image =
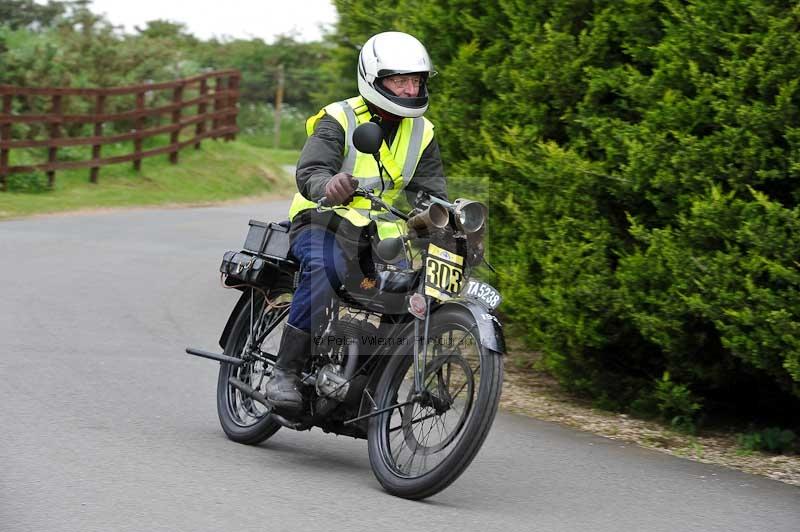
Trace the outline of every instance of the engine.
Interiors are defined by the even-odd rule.
[[[339,402],[344,401],[347,395],[350,385],[347,378],[343,375],[344,369],[341,365],[327,364],[318,371],[316,379],[316,386],[317,394],[321,397],[333,399]]]
[[[381,316],[364,310],[343,306],[339,308],[337,317],[328,328],[322,341],[331,346],[329,361],[318,370],[315,380],[316,391],[320,398],[317,402],[317,411],[328,411],[337,404],[342,402],[356,404],[360,401],[362,391],[367,380],[365,375],[354,376],[364,358],[359,356],[371,351],[378,334]]]

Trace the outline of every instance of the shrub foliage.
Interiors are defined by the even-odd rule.
[[[747,404],[774,411],[799,404],[800,386],[800,10],[796,2],[765,0],[600,0],[450,0],[336,0],[341,18],[332,68],[347,84],[352,79],[358,44],[377,31],[393,29],[414,33],[427,45],[440,75],[431,81],[433,115],[454,189],[480,191],[491,207],[491,259],[500,272],[497,280],[507,300],[503,310],[524,329],[527,342],[544,353],[545,364],[565,385],[621,407],[653,403],[654,414],[686,415],[704,407]],[[661,376],[689,402],[676,413]]]

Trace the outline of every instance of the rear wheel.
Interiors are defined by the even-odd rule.
[[[427,360],[423,381],[423,393],[416,394],[414,383],[413,345],[390,360],[377,386],[375,396],[377,410],[397,406],[370,420],[368,439],[369,456],[373,471],[384,488],[392,494],[409,499],[421,499],[442,491],[460,476],[476,455],[487,435],[496,414],[502,387],[503,365],[502,355],[491,351],[482,346],[472,314],[461,307],[444,307],[431,316]]]
[[[220,367],[217,390],[217,409],[220,423],[228,438],[239,443],[254,445],[264,441],[275,433],[281,426],[268,415],[266,407],[248,397],[228,382],[230,377],[235,377],[256,391],[264,394],[266,384],[271,376],[271,365],[266,363],[264,359],[276,361],[281,338],[286,323],[285,308],[291,303],[292,293],[286,290],[277,290],[269,293],[267,303],[262,295],[256,292],[252,311],[249,303],[243,307],[233,326],[223,353],[232,357],[246,359],[245,363],[238,367],[230,364],[222,363]],[[257,345],[252,345],[266,331],[275,326]],[[251,332],[251,319],[254,326]]]

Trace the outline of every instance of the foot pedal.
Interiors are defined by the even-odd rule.
[[[264,395],[258,392],[240,380],[234,377],[229,377],[228,382],[229,384],[244,394],[268,408],[268,411],[271,412],[272,408]]]
[[[223,354],[213,353],[193,348],[187,347],[185,350],[188,354],[213,360],[223,363],[227,363],[236,366],[240,366],[245,362],[241,359],[232,357]]]

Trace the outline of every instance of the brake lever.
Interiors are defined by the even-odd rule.
[[[381,199],[379,195],[377,197],[374,193],[374,188],[358,188],[354,194],[354,196],[358,196],[363,197],[370,200],[373,208],[379,207],[382,210],[389,210],[389,206]]]
[[[330,204],[327,197],[323,196],[320,200],[317,201],[317,211],[321,212],[322,209],[327,209],[332,208],[335,206]],[[357,196],[370,198],[371,196],[372,189],[359,189],[354,190],[353,197]]]
[[[382,210],[390,212],[397,216],[404,221],[409,218],[406,214],[387,204],[378,196],[373,195],[374,189],[358,188],[353,192],[353,197],[362,197],[371,200],[373,207],[378,207]],[[331,208],[332,206],[328,204],[326,196],[317,201],[317,211],[320,212],[324,208]]]
[[[317,202],[317,206],[316,208],[317,212],[322,212],[322,209],[330,208],[333,206],[328,203],[328,198],[324,196]]]
[[[372,209],[375,210],[388,210],[388,206],[381,200],[379,196],[374,195],[374,189],[358,188],[354,193],[354,197],[362,197],[370,200]]]

